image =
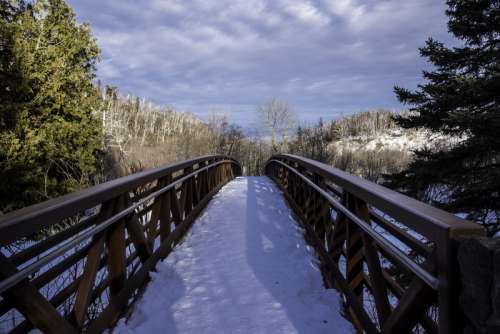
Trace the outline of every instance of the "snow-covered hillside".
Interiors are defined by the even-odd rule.
[[[447,145],[456,143],[461,139],[440,135],[432,134],[428,131],[424,130],[413,131],[404,130],[399,128],[397,129],[391,129],[372,135],[349,136],[333,142],[329,145],[329,149],[335,151],[356,151],[360,150],[369,151],[380,151],[385,150],[406,152],[410,153],[416,150],[427,148],[431,149],[437,146]]]
[[[394,119],[395,113],[383,110],[379,111],[364,112],[339,119],[324,127],[323,131],[330,131],[332,140],[327,147],[329,163],[336,167],[376,182],[384,181],[384,175],[397,173],[403,170],[410,164],[414,157],[414,151],[425,149],[433,150],[449,148],[464,139],[435,133],[422,129],[404,129],[399,126]],[[405,112],[398,114],[403,116],[411,114]]]

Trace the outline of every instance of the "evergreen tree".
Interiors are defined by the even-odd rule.
[[[23,6],[20,2],[17,7],[12,4],[10,0],[0,0],[0,102],[0,130],[9,127],[13,127],[11,123],[14,118],[12,105],[19,101],[20,95],[19,89],[22,85],[20,70],[16,63],[13,62],[14,21],[17,15]]]
[[[9,1],[2,0],[1,22],[2,32],[1,80],[0,93],[0,176],[2,180],[0,187],[0,211],[5,212],[75,190],[87,182],[96,169],[96,153],[100,144],[100,128],[96,113],[99,95],[92,82],[99,55],[99,50],[88,26],[77,24],[73,10],[62,0],[38,0],[23,4],[13,7]]]
[[[437,151],[423,150],[416,152],[416,160],[403,172],[392,177],[389,184],[413,196],[432,201],[450,211],[460,213],[468,213],[468,218],[484,222],[491,236],[499,231],[500,195],[500,0],[448,0],[446,13],[449,18],[448,27],[450,32],[463,42],[462,46],[450,48],[433,39],[429,39],[419,53],[434,65],[433,71],[424,71],[423,76],[427,80],[414,91],[395,86],[395,92],[400,101],[411,106],[412,115],[408,117],[396,117],[396,121],[405,128],[425,128],[436,134],[441,134],[462,139],[457,143],[441,148]],[[441,196],[444,190],[447,196]]]

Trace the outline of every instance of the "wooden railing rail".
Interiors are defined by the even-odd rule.
[[[336,288],[343,294],[347,307],[347,314],[359,332],[374,333],[459,333],[464,329],[458,301],[459,278],[455,252],[457,241],[460,237],[484,234],[483,229],[478,225],[373,183],[310,159],[285,154],[273,156],[265,165],[265,173],[279,185],[306,231],[306,237],[320,257],[323,276],[328,287]]]
[[[236,160],[220,155],[202,157],[131,175],[71,194],[0,216],[0,242],[2,246],[0,257],[0,332],[8,330],[14,333],[27,332],[34,328],[50,333],[70,333],[81,332],[98,333],[112,327],[136,298],[158,261],[167,256],[214,194],[226,183],[241,173],[241,166]]]

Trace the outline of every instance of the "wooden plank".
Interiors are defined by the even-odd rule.
[[[346,216],[342,212],[338,212],[335,220],[333,233],[330,241],[331,247],[329,253],[332,257],[337,264],[343,251],[343,247],[346,240],[347,232],[347,220]],[[343,201],[344,203],[348,200],[346,198],[347,194],[343,194]]]
[[[405,292],[403,288],[396,282],[392,276],[387,273],[388,272],[383,271],[384,278],[387,283],[389,288],[394,295],[399,299]],[[438,333],[437,325],[427,314],[423,314],[420,319],[420,323],[427,333],[431,334]]]
[[[436,292],[417,277],[415,277],[410,284],[404,295],[400,299],[398,304],[382,328],[383,333],[391,334],[402,333],[409,333],[411,329],[415,326],[417,322],[422,316],[430,305],[436,300]]]
[[[148,223],[147,236],[147,241],[149,249],[153,250],[154,242],[154,236],[156,233],[161,213],[161,209],[163,202],[164,196],[157,196],[154,200],[150,222]],[[161,188],[167,185],[167,181],[163,178],[158,181],[158,187]]]
[[[199,175],[197,176],[192,178],[192,190],[191,188],[192,196],[192,205],[195,206],[197,205],[200,199],[199,194],[200,182]]]
[[[188,190],[187,187],[187,182],[189,181],[185,181],[181,184],[180,191],[180,195],[178,203],[181,214],[181,215],[184,219],[186,212],[186,199]]]
[[[27,280],[25,280],[2,293],[2,297],[12,305],[27,319],[37,328],[46,333],[77,333],[76,329],[58,313],[56,309],[52,306],[46,298],[42,296],[32,283]],[[14,274],[19,270],[2,254],[0,254],[0,278],[4,279]]]
[[[364,254],[369,272],[369,276],[370,282],[373,288],[372,292],[374,297],[379,323],[382,326],[386,321],[391,313],[391,309],[388,296],[386,283],[383,276],[379,258],[375,246],[374,248],[370,237],[363,234]]]
[[[107,258],[108,266],[108,276],[110,279],[110,294],[111,300],[116,296],[123,287],[126,279],[126,258],[125,227],[125,221],[123,220],[110,227],[107,236],[107,246],[108,254]],[[122,204],[119,208],[120,211],[126,207]]]
[[[378,253],[372,242],[374,241],[367,235],[364,232],[362,237],[363,243],[364,254],[369,272],[369,276],[372,287],[372,293],[374,297],[379,323],[381,328],[386,321],[391,313],[391,309],[387,292],[387,288],[385,280],[383,276]],[[370,217],[368,207],[364,201],[357,199],[355,201],[355,214],[363,220],[369,225],[370,223]]]
[[[347,243],[346,272],[347,280],[353,291],[358,297],[361,304],[363,304],[363,282],[365,281],[359,278],[363,276],[363,263],[364,259],[362,233],[361,229],[354,223],[347,221],[347,231],[346,235]],[[356,210],[355,203],[356,199],[352,195],[348,194],[346,206],[352,213]]]
[[[200,197],[199,195],[200,200],[207,194],[209,193],[208,174],[208,171],[204,170],[201,174],[198,175],[201,177]]]
[[[104,250],[105,238],[105,234],[100,234],[93,242],[92,248],[89,251],[82,279],[80,282],[77,292],[71,318],[72,323],[78,328],[80,329],[83,324],[90,299],[90,295],[94,284],[100,260]]]
[[[183,208],[184,206],[185,215],[187,215],[192,211],[193,207],[193,176],[186,181],[185,188],[186,193],[184,199],[184,203]],[[192,173],[192,169],[187,172]]]
[[[140,258],[141,262],[145,262],[149,258],[151,254],[151,250],[148,245],[144,234],[142,225],[140,224],[136,215],[132,215],[126,222],[126,226],[130,239],[134,245],[134,247],[138,254]]]
[[[72,323],[79,329],[81,328],[84,322],[88,305],[89,303],[92,290],[99,267],[100,261],[103,253],[106,236],[104,232],[97,235],[93,238],[92,245],[87,256],[87,258],[83,274],[76,295],[71,317],[70,318]],[[112,216],[116,204],[114,200],[104,203],[102,206],[98,221],[101,222]]]
[[[320,237],[321,240],[326,240],[327,229],[331,228],[332,221],[331,223],[330,208],[329,203],[320,196],[318,196],[317,204],[318,203],[315,227],[315,230]]]
[[[399,227],[383,218],[383,217],[370,210],[370,217],[373,221],[392,234],[418,254],[423,256],[427,256],[431,252],[431,248]]]
[[[170,197],[171,201],[171,210],[174,224],[177,225],[181,223],[183,219],[183,215],[181,209],[181,208],[177,194],[178,193],[174,190],[173,190]]]
[[[171,231],[171,225],[172,221],[171,212],[171,200],[172,192],[168,191],[165,195],[164,201],[163,201],[161,217],[160,224],[160,241],[161,243],[167,238]]]

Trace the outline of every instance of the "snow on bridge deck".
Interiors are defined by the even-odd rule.
[[[340,314],[340,297],[334,290],[325,290],[313,253],[306,245],[300,229],[292,217],[292,213],[279,190],[270,179],[263,177],[239,177],[223,187],[196,221],[184,242],[175,249],[168,258],[157,266],[158,271],[151,273],[152,279],[128,322],[121,320],[115,331],[121,333],[353,333],[352,327]]]

